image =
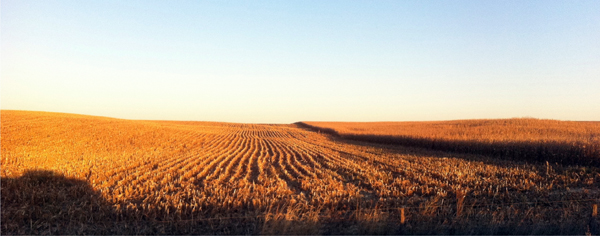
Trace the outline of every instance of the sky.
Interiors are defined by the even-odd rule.
[[[2,109],[62,112],[132,119],[186,120],[255,123],[290,123],[298,121],[412,121],[528,117],[567,120],[600,120],[600,1],[505,0],[367,1],[344,0],[258,1],[109,1],[1,0],[0,105]]]

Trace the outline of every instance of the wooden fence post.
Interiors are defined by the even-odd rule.
[[[405,224],[406,219],[405,216],[405,208],[401,208],[400,210],[401,216],[401,224]]]
[[[600,234],[600,231],[597,219],[598,211],[598,207],[596,203],[595,202],[592,206],[592,215],[589,220],[588,229],[588,233],[592,235],[596,235]]]

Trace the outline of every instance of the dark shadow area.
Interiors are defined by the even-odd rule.
[[[102,233],[106,227],[102,223],[108,219],[114,219],[115,215],[111,208],[100,193],[95,192],[87,182],[62,176],[47,170],[31,170],[17,178],[1,178],[1,205],[2,234],[65,234]]]
[[[478,154],[509,160],[520,161],[548,162],[564,165],[574,165],[593,166],[600,167],[600,140],[591,140],[586,143],[537,142],[497,142],[491,143],[472,141],[419,138],[407,136],[371,135],[340,134],[336,131],[332,129],[313,126],[302,122],[296,122],[296,126],[317,132],[325,133],[342,139],[373,143],[424,148],[434,150],[459,153]]]
[[[176,209],[172,209],[171,214],[157,209],[142,209],[138,206],[125,203],[115,205],[109,202],[86,181],[67,177],[49,170],[30,170],[17,178],[1,178],[1,235],[30,235],[47,234],[62,235],[105,234],[115,235],[132,234],[250,234],[259,232],[263,220],[257,217],[228,218],[230,217],[203,219],[177,219],[171,216]],[[150,215],[163,216],[163,220],[147,219]],[[212,212],[225,212],[216,207]]]

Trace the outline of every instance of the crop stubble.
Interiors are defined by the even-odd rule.
[[[323,233],[326,227],[340,233],[408,232],[413,233],[442,232],[468,232],[501,233],[504,228],[519,229],[526,233],[536,232],[540,224],[551,233],[583,233],[588,226],[587,217],[590,203],[576,200],[598,199],[600,176],[596,167],[567,167],[528,163],[518,163],[475,155],[455,154],[412,148],[348,142],[290,125],[274,125],[204,122],[138,121],[55,113],[12,111],[2,111],[2,232],[40,233],[42,228],[51,230],[61,222],[46,225],[43,218],[33,222],[32,217],[18,211],[34,203],[11,198],[12,184],[25,174],[34,170],[50,170],[55,175],[86,181],[94,192],[99,193],[107,206],[102,214],[114,216],[83,223],[146,222],[146,226],[164,223],[186,222],[198,225],[209,219],[233,219],[217,226],[210,225],[215,232],[232,233],[248,233],[232,222],[246,222],[252,226],[251,232],[282,233]],[[268,221],[298,222],[306,228],[282,230],[282,226],[269,228]],[[135,233],[162,232],[153,226],[136,228]],[[407,224],[400,225],[399,208],[407,208]],[[191,233],[198,231],[183,227],[164,232]],[[108,229],[96,229],[95,233],[113,232]],[[346,224],[360,227],[339,226]]]

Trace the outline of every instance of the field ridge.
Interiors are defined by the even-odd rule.
[[[600,127],[595,122],[588,126],[596,131],[585,138],[579,138],[572,140],[541,139],[535,140],[494,140],[478,139],[477,134],[470,138],[459,139],[451,137],[425,137],[417,133],[413,134],[386,134],[386,131],[378,130],[356,132],[348,131],[341,131],[344,123],[326,122],[316,122],[312,123],[302,122],[296,122],[298,126],[344,139],[383,144],[399,145],[424,148],[443,151],[476,154],[492,156],[497,158],[521,161],[527,161],[548,162],[567,165],[600,166]],[[489,129],[495,129],[492,125]],[[424,127],[427,122],[423,122]],[[352,127],[352,124],[346,126]]]

